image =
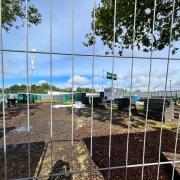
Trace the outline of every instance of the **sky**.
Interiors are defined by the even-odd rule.
[[[72,19],[71,0],[53,0],[52,25],[52,46],[53,52],[72,53]],[[92,19],[91,15],[93,7],[93,0],[74,0],[74,53],[93,54],[93,47],[84,47],[83,43],[85,40],[85,34],[91,32],[90,26]],[[29,39],[29,50],[36,49],[36,51],[45,51],[49,52],[50,46],[50,29],[49,0],[31,0],[30,3],[37,7],[42,15],[42,23],[37,26],[30,26],[28,35]],[[27,84],[26,71],[26,53],[10,52],[4,52],[5,88],[15,84]],[[68,55],[52,55],[52,67],[53,73],[52,80],[54,85],[61,88],[72,87],[72,56]],[[147,59],[134,59],[133,82],[133,90],[147,91],[148,87],[148,80],[150,57],[150,53],[145,53],[136,49],[135,48],[134,55],[144,57]],[[75,87],[92,87],[92,67],[93,57],[75,56],[74,59],[74,77]],[[95,57],[94,80],[94,86],[97,91],[101,91],[103,87],[111,87],[111,80],[103,79],[103,70],[105,78],[106,72],[112,72],[112,63],[113,59],[110,57]],[[131,66],[132,58],[115,58],[114,65],[114,73],[116,73],[118,78],[114,83],[114,87],[125,88],[129,89],[131,80]],[[50,56],[47,54],[35,54],[35,65],[32,77],[32,84],[40,84],[45,82],[50,83]],[[22,50],[26,50],[26,32],[24,27],[18,29],[12,28],[8,33],[4,31],[3,34],[3,49]],[[165,84],[167,65],[167,61],[155,59],[152,63],[152,67],[151,90],[164,90]],[[169,90],[170,80],[172,81],[172,89],[175,90],[179,89],[180,83],[180,61],[170,61],[167,89]],[[103,44],[101,40],[97,36],[97,41],[95,47],[95,54],[104,55],[107,48]],[[162,51],[153,52],[153,57],[155,58],[168,56],[168,47]],[[123,52],[123,56],[131,56],[131,50],[127,50]],[[179,52],[174,55],[170,57],[178,58],[180,57],[180,53]],[[29,66],[33,55],[29,53]]]

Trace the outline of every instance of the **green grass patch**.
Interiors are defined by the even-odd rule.
[[[136,105],[136,110],[138,111],[142,111],[144,109],[144,105]]]
[[[72,105],[72,101],[68,101],[63,103],[66,105]]]
[[[177,122],[173,121],[174,120],[166,122],[162,124],[161,122],[153,120],[148,120],[148,124],[150,127],[157,128],[161,128],[161,124],[162,126],[162,128],[167,129],[172,129],[177,128]]]

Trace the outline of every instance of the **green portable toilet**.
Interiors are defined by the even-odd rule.
[[[64,94],[64,98],[62,99],[64,99],[64,103],[72,100],[72,94]]]
[[[74,99],[75,101],[79,101],[84,102],[84,100],[86,97],[86,93],[75,93],[74,95]]]
[[[67,94],[64,94],[63,99],[64,102],[67,102],[68,101],[68,97]]]
[[[27,103],[27,93],[19,93],[17,97],[18,104],[19,103]],[[29,94],[29,103],[33,103],[34,101],[34,95],[33,94]]]
[[[34,102],[37,103],[41,102],[41,95],[39,94],[35,94],[34,97]]]
[[[18,94],[18,98],[17,99],[18,103],[27,103],[27,98],[26,94]]]

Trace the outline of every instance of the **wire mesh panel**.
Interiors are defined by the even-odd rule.
[[[143,0],[95,0],[91,1],[75,0],[62,1],[52,0],[47,0],[45,6],[43,1],[24,0],[10,1],[0,0],[0,23],[1,27],[0,34],[1,79],[0,112],[0,179],[113,179],[176,179],[180,178],[179,166],[180,162],[179,125],[180,103],[178,74],[179,52],[179,10],[180,2],[175,0],[164,1],[158,0],[149,1]],[[21,27],[24,31],[22,48],[13,47],[8,39],[9,35],[14,32],[19,38],[21,33],[17,33]],[[33,25],[40,26],[41,35],[33,37]],[[88,35],[86,25],[92,30]],[[17,31],[9,30],[16,25]],[[32,44],[38,48],[30,50]],[[82,37],[87,40],[80,44]],[[18,97],[25,98],[20,101]],[[38,11],[44,12],[44,16]],[[20,22],[21,26],[15,24]],[[88,12],[88,16],[84,15]]]

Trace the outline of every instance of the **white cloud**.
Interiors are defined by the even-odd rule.
[[[78,84],[81,85],[89,83],[89,79],[86,77],[78,75],[75,75],[74,78],[74,84]],[[72,76],[67,82],[71,84],[72,82]]]
[[[41,80],[37,83],[40,85],[47,83],[49,83],[45,80]]]
[[[135,67],[133,75],[133,90],[137,90],[146,91],[148,90],[149,74],[149,70],[147,69],[141,70],[137,70]],[[150,85],[151,91],[155,89],[158,90],[164,90],[165,86],[166,70],[167,69],[153,69],[151,75],[151,83]],[[173,68],[171,69],[170,69],[168,74],[167,89],[168,91],[169,85],[169,79],[173,80],[172,81],[172,87],[175,89],[179,89],[180,85],[180,81],[177,80],[177,76],[179,75],[179,72],[177,68]],[[131,77],[129,72],[127,72],[123,74],[122,73],[119,79],[120,86],[127,88],[131,87],[130,86],[130,83]]]
[[[180,87],[180,80],[172,80],[172,88],[171,86],[172,90],[177,90],[178,89],[179,91]]]

